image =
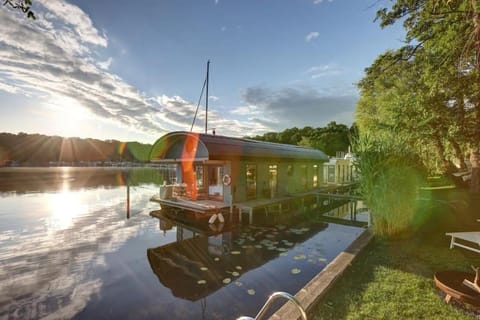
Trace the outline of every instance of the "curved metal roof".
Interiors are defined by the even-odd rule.
[[[321,151],[311,148],[245,139],[215,135],[179,131],[169,133],[163,136],[156,141],[152,148],[150,156],[150,161],[181,161],[182,159],[195,160],[230,160],[234,158],[262,158],[279,159],[302,160],[328,161],[328,156]]]

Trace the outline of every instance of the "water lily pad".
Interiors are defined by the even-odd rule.
[[[236,277],[238,277],[240,274],[238,272],[234,271],[233,273],[232,271],[232,275]]]
[[[200,270],[205,271],[209,270],[208,269],[207,267],[201,267]]]
[[[304,254],[299,254],[295,255],[293,259],[296,260],[301,260],[306,259],[306,255]]]
[[[198,279],[197,284],[202,285],[207,283],[206,280],[199,280]]]
[[[302,271],[301,270],[297,268],[293,268],[291,271],[292,274],[298,274]]]
[[[215,256],[214,261],[219,261],[221,259],[217,257],[216,258]]]
[[[255,290],[253,289],[248,289],[247,292],[249,295],[255,295]]]
[[[240,286],[239,287],[243,285],[243,283],[239,281],[236,281],[234,282],[236,286]]]
[[[258,249],[262,248],[262,245],[255,245],[254,247]]]
[[[277,251],[281,252],[285,252],[288,250],[285,248],[277,248]]]
[[[225,278],[225,280],[224,278],[222,282],[225,284],[229,284],[231,281],[231,279],[229,278]]]
[[[317,260],[320,262],[326,262],[327,260],[328,259],[322,257]]]
[[[286,256],[289,254],[287,252],[283,252],[278,255],[280,256]]]
[[[240,251],[231,251],[230,253],[233,255],[239,255],[240,253]]]
[[[240,266],[236,266],[234,267],[238,270],[242,270],[242,267]]]

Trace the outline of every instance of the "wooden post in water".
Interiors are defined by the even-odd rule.
[[[127,194],[126,211],[126,216],[128,220],[130,217],[130,187],[127,181]]]

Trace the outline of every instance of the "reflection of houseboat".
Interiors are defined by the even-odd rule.
[[[317,222],[309,223],[307,228],[303,222],[291,227],[281,226],[265,228],[250,226],[243,230],[235,230],[216,233],[209,230],[201,231],[165,218],[157,214],[151,214],[159,218],[161,225],[163,221],[176,226],[177,241],[159,247],[147,249],[148,260],[153,271],[164,286],[170,288],[174,296],[191,301],[196,301],[209,295],[232,282],[240,281],[242,276],[252,269],[260,267],[273,259],[281,257],[282,253],[292,249],[298,244],[305,241],[327,227],[327,223]]]
[[[272,202],[283,197],[293,197],[317,189],[324,180],[323,173],[323,163],[328,161],[328,157],[321,151],[309,148],[214,135],[185,132],[172,132],[158,139],[152,148],[150,160],[155,163],[176,165],[176,175],[164,183],[160,188],[160,194],[152,199],[159,202],[163,208],[170,207],[205,213],[216,213],[223,209],[231,208],[244,202],[266,200]]]

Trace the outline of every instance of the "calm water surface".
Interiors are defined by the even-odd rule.
[[[158,190],[154,183],[163,179],[159,171],[150,169],[102,168],[0,168],[0,319],[70,319],[234,319],[241,315],[255,315],[273,291],[286,291],[294,294],[361,233],[361,228],[324,223],[315,218],[315,212],[298,216],[292,221],[239,227],[227,226],[220,230],[197,229],[162,218],[154,218],[149,214],[159,209],[159,205],[148,200]]]

